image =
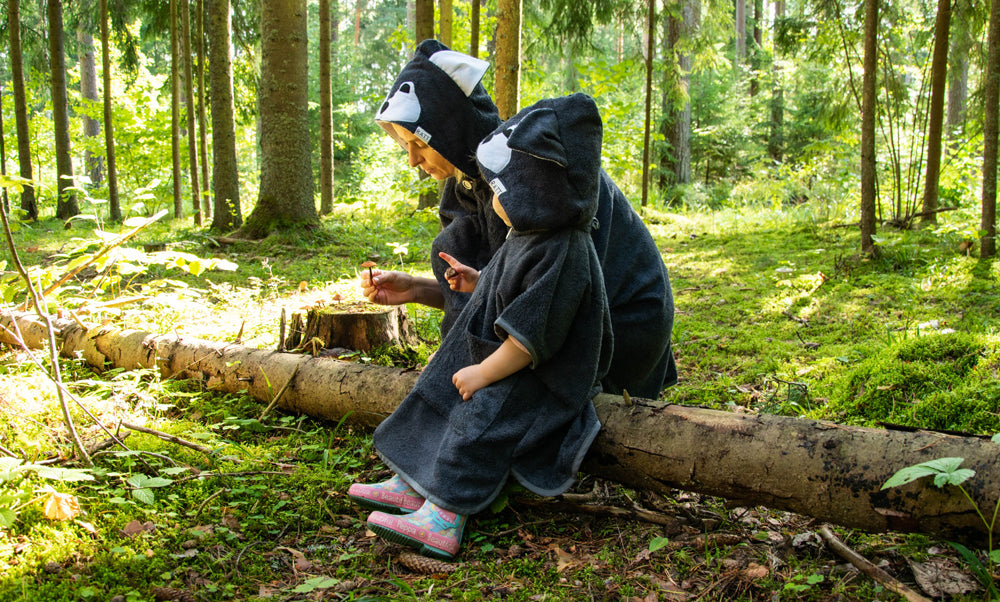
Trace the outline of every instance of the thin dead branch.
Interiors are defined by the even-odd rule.
[[[44,370],[56,383],[57,394],[63,414],[65,425],[75,448],[85,466],[92,467],[93,463],[75,428],[63,388],[55,333],[50,315],[41,309],[44,305],[42,295],[37,292],[19,257],[13,239],[6,210],[0,207],[5,238],[12,258],[12,262],[28,288],[30,298],[38,315],[44,321],[46,326],[52,367],[51,372]]]
[[[844,559],[848,561],[862,572],[893,592],[903,597],[910,602],[930,602],[930,599],[923,596],[899,581],[844,544],[832,531],[829,525],[822,525],[819,530],[820,535],[831,549]]]
[[[120,425],[128,429],[153,435],[165,441],[177,444],[191,449],[207,455],[212,455],[216,452],[210,448],[188,441],[174,435],[143,426],[137,425],[122,421]]]

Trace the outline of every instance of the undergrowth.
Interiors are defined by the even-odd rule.
[[[194,383],[164,379],[149,371],[94,372],[80,361],[66,361],[64,375],[74,396],[113,433],[122,421],[148,426],[204,447],[202,452],[135,431],[120,445],[94,452],[93,481],[46,481],[32,474],[29,485],[77,497],[84,513],[65,520],[48,520],[40,506],[27,506],[0,538],[0,600],[154,600],[159,587],[187,591],[197,600],[535,599],[890,600],[896,596],[829,553],[808,518],[679,491],[669,497],[630,490],[583,475],[575,493],[586,493],[605,507],[654,509],[674,518],[669,524],[562,511],[516,491],[502,507],[474,518],[454,572],[423,574],[399,564],[398,550],[365,532],[365,513],[345,498],[349,483],[387,477],[367,430],[280,412],[261,417],[262,406],[248,396],[213,393]],[[873,260],[857,255],[857,230],[798,210],[700,214],[647,211],[645,216],[670,272],[677,309],[673,340],[681,382],[663,393],[660,401],[755,413],[775,413],[867,425],[883,422],[992,435],[998,429],[1000,276],[997,265],[960,252],[953,234],[967,217],[953,211],[938,231],[882,232],[883,255]],[[427,275],[430,244],[438,223],[431,213],[344,205],[315,232],[271,237],[261,242],[226,243],[176,222],[155,223],[136,240],[234,262],[236,271],[169,274],[178,284],[173,296],[153,295],[123,307],[105,307],[88,318],[126,327],[275,348],[281,314],[335,298],[358,298],[356,272],[361,262],[376,255],[380,264]],[[0,365],[0,446],[25,461],[60,466],[73,451],[60,422],[53,385],[17,351],[8,351]],[[846,543],[893,574],[908,576],[912,562],[960,565],[961,560],[941,543],[920,535],[870,534],[837,530]],[[44,265],[88,232],[47,221],[22,227],[15,238],[29,265]],[[408,306],[422,343],[410,351],[386,348],[351,359],[416,368],[436,347],[440,312]],[[107,437],[78,406],[72,415],[90,443]],[[131,280],[133,293],[169,275],[155,267]],[[952,599],[982,600],[981,592],[972,587]],[[716,532],[739,534],[735,541],[711,539]]]

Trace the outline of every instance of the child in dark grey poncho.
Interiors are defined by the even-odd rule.
[[[540,102],[520,112],[481,143],[476,154],[483,177],[494,191],[493,206],[511,229],[506,241],[478,277],[472,296],[403,404],[375,431],[375,449],[397,475],[384,484],[352,486],[349,495],[361,504],[402,512],[421,504],[414,513],[397,515],[376,511],[368,519],[369,528],[385,538],[416,547],[426,554],[448,559],[458,551],[467,516],[483,509],[495,498],[511,474],[529,490],[542,495],[556,495],[567,490],[600,426],[592,402],[610,363],[612,348],[611,321],[601,268],[590,232],[597,207],[602,124],[592,98],[579,94]],[[465,281],[471,272],[460,268]]]
[[[449,265],[440,254],[442,250],[473,270],[482,270],[503,243],[507,228],[491,208],[492,190],[478,172],[474,154],[480,142],[502,124],[496,107],[481,82],[489,63],[450,49],[436,40],[425,40],[418,46],[411,60],[402,68],[375,115],[376,122],[408,152],[411,165],[417,166],[444,183],[438,209],[442,228],[432,244],[431,263],[434,279],[401,272],[374,270],[372,279],[366,269],[359,278],[367,299],[382,304],[420,303],[443,309],[442,336],[446,335],[471,295],[449,287],[445,274]],[[677,382],[677,372],[670,344],[675,309],[668,275],[661,254],[648,230],[621,190],[602,169],[597,170],[597,225],[590,233],[602,269],[615,339],[628,343],[616,345],[611,364],[601,383],[605,393],[628,393],[634,397],[657,398],[663,388]]]

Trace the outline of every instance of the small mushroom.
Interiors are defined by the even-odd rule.
[[[378,264],[373,261],[369,260],[361,264],[363,268],[368,268],[369,272],[369,282],[373,284],[373,275],[372,268]]]

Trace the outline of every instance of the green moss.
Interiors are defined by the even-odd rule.
[[[984,337],[968,334],[951,333],[908,338],[891,344],[860,362],[846,374],[835,388],[828,405],[817,412],[819,417],[869,426],[884,422],[928,428],[949,429],[986,433],[1000,432],[1000,387],[984,368],[992,363]],[[975,377],[982,372],[983,379]]]

